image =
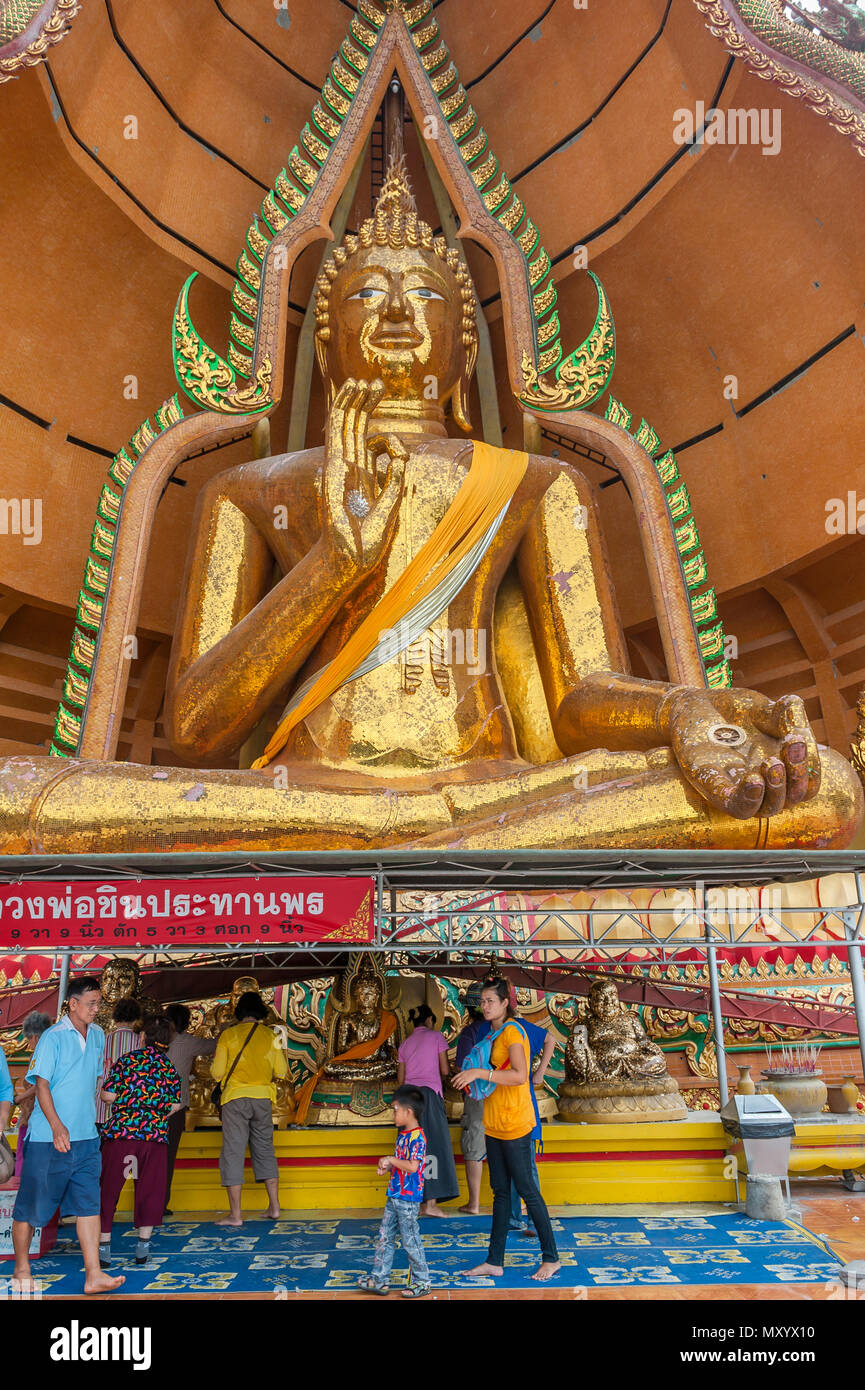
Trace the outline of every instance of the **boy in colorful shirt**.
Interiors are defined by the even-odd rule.
[[[385,1209],[376,1243],[373,1267],[370,1275],[359,1280],[359,1287],[365,1291],[382,1295],[390,1292],[390,1277],[398,1235],[409,1261],[413,1281],[402,1292],[404,1298],[425,1297],[430,1291],[430,1276],[419,1231],[419,1210],[423,1195],[426,1154],[426,1137],[420,1125],[423,1113],[424,1097],[416,1087],[401,1086],[393,1094],[394,1122],[399,1130],[394,1155],[380,1158],[377,1169],[380,1175],[390,1172]]]

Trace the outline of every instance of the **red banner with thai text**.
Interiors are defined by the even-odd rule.
[[[302,943],[364,944],[374,940],[373,879],[365,877],[273,877],[153,879],[142,881],[41,881],[37,883],[0,884],[0,948],[15,951],[69,946],[98,951],[115,946],[187,945],[190,949],[218,944],[257,943],[268,946]]]

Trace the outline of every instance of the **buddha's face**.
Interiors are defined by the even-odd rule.
[[[103,999],[107,1002],[115,1002],[123,998],[131,997],[136,994],[139,983],[139,972],[135,962],[124,958],[118,958],[109,962],[103,969],[100,982]]]
[[[597,1017],[607,1020],[617,1015],[619,1011],[619,1004],[618,995],[614,985],[608,982],[604,982],[593,986],[590,992],[590,1003],[592,1011]]]
[[[253,977],[240,977],[234,982],[230,999],[234,1007],[237,1002],[244,993],[259,993],[259,988],[257,980]]]
[[[440,256],[420,248],[396,249],[374,245],[351,254],[336,276],[330,291],[331,334],[327,355],[328,374],[337,389],[346,379],[382,379],[386,394],[375,413],[380,416],[392,413],[395,404],[408,402],[443,403],[457,384],[466,357],[461,338],[462,309],[461,290],[454,275]]]
[[[382,995],[380,983],[376,980],[363,979],[355,982],[351,993],[357,1011],[364,1017],[371,1017],[380,1011]]]

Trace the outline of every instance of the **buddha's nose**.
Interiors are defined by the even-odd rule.
[[[390,281],[385,304],[385,320],[393,322],[403,322],[410,317],[408,300],[405,296],[401,279],[394,279]]]

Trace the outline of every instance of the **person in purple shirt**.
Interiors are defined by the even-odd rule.
[[[431,1008],[424,1003],[408,1013],[414,1029],[400,1046],[398,1054],[398,1084],[417,1088],[422,1092],[424,1103],[423,1126],[426,1137],[426,1167],[423,1202],[418,1215],[443,1217],[449,1214],[439,1209],[438,1202],[449,1201],[460,1195],[453,1152],[443,1099],[443,1080],[448,1076],[447,1041],[436,1027],[436,1018]]]

